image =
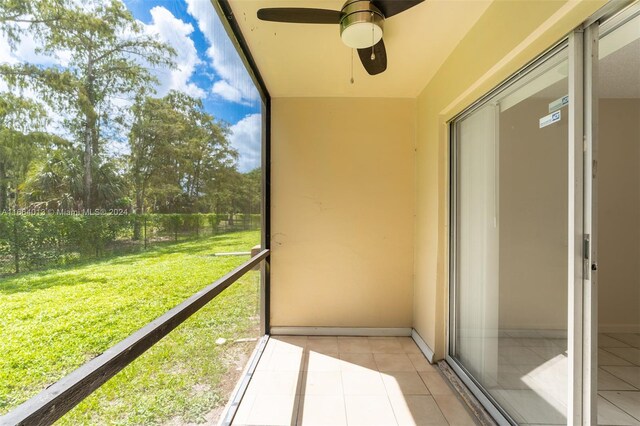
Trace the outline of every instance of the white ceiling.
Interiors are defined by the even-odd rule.
[[[459,42],[467,33],[488,7],[492,0],[428,0],[398,15],[392,17],[385,22],[384,37],[389,65],[385,72],[376,76],[369,76],[360,63],[356,51],[353,59],[355,84],[350,84],[352,50],[343,44],[340,38],[338,25],[290,24],[259,21],[256,16],[257,9],[267,7],[305,7],[341,10],[343,0],[231,0],[230,4],[260,72],[272,97],[416,97],[426,85]]]

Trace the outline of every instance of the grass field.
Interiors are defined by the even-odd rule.
[[[259,232],[251,231],[219,236],[158,247],[142,253],[116,257],[91,263],[8,277],[0,280],[0,412],[5,413],[116,343],[245,261],[248,257],[213,257],[214,252],[246,251],[259,242]],[[232,343],[238,338],[257,336],[257,318],[259,310],[259,274],[252,271],[231,287],[61,419],[62,424],[180,424],[205,421],[223,403],[230,386],[228,371],[235,372],[256,343]],[[218,337],[227,339],[227,344],[215,345]]]

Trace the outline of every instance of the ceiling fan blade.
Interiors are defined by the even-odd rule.
[[[372,52],[372,47],[358,49],[358,54],[363,65],[367,72],[371,75],[379,74],[385,71],[387,67],[387,58],[385,46],[382,38],[377,44],[373,46],[373,51],[375,54],[375,58],[371,60]]]
[[[333,10],[305,8],[264,8],[258,10],[257,15],[260,20],[267,21],[290,23],[323,24],[339,24],[340,20],[341,12]]]
[[[389,18],[410,8],[424,1],[425,0],[372,0],[371,3],[375,6],[381,11],[385,18]]]

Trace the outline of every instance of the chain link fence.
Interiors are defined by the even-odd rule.
[[[257,214],[218,215],[214,214],[115,214],[111,213],[62,215],[50,214],[26,214],[22,212],[0,214],[0,276],[67,264],[86,259],[107,257],[146,249],[154,245],[162,244],[239,231],[260,229],[261,216]]]

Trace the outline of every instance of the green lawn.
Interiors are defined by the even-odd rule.
[[[252,231],[224,235],[159,247],[142,253],[116,257],[91,263],[8,277],[0,280],[0,414],[5,413],[179,303],[248,259],[244,256],[214,257],[214,252],[247,251],[259,242],[259,232]],[[223,404],[230,385],[227,371],[236,372],[242,363],[237,361],[251,351],[255,343],[232,343],[239,338],[257,335],[257,318],[259,310],[259,274],[252,271],[231,287],[61,419],[62,424],[157,424],[169,421],[173,424],[204,421],[214,408]],[[228,339],[225,345],[216,345],[215,340],[220,337]]]

